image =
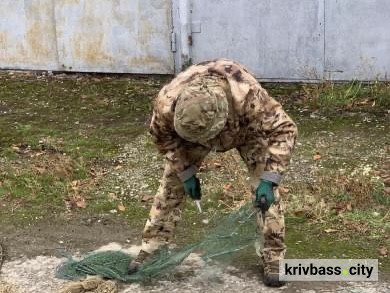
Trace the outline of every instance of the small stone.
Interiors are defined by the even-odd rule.
[[[387,256],[388,254],[388,248],[384,246],[383,246],[379,248],[378,251],[381,256]]]
[[[17,293],[20,291],[16,288],[17,287],[9,283],[2,281],[0,281],[0,292],[3,293]]]
[[[81,283],[82,282],[75,282],[68,284],[68,285],[59,291],[59,293],[80,293],[84,292],[84,289]]]
[[[117,293],[118,291],[118,289],[116,283],[114,281],[108,280],[110,281],[106,281],[98,286],[98,288],[93,292],[98,293]]]
[[[103,280],[101,278],[97,277],[90,277],[92,278],[88,278],[83,281],[82,280],[82,285],[85,291],[86,290],[93,290],[97,288],[98,288],[99,285],[103,283]]]

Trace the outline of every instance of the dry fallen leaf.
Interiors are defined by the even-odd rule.
[[[87,205],[85,199],[81,198],[79,198],[76,202],[76,206],[79,208],[86,208]]]
[[[321,155],[319,152],[316,152],[313,156],[313,160],[317,160],[321,159],[322,156]]]
[[[36,152],[38,153],[33,153],[29,156],[32,158],[38,157],[46,153],[44,152]]]
[[[388,248],[384,246],[383,246],[379,248],[378,251],[381,256],[387,256],[388,254]]]
[[[206,162],[202,162],[201,166],[199,168],[200,173],[201,172],[207,170],[208,168],[208,166]]]
[[[77,188],[80,184],[80,180],[73,180],[70,184],[72,188]]]
[[[117,200],[118,198],[116,194],[114,193],[109,193],[108,196],[110,200]]]
[[[35,168],[35,169],[39,175],[41,175],[45,173],[47,171],[45,167],[42,167],[38,166],[36,167]]]
[[[16,145],[12,145],[11,148],[13,150],[18,153],[22,152],[21,151],[20,147]]]
[[[222,166],[222,164],[218,162],[214,162],[214,167],[217,168],[221,168]]]
[[[359,105],[367,105],[369,103],[369,99],[365,99],[357,103]]]
[[[345,213],[347,211],[352,211],[353,207],[352,209],[352,204],[350,202],[344,203],[346,202],[340,202],[342,203],[338,203],[334,206],[331,208],[334,209],[339,214]]]
[[[338,230],[329,228],[330,229],[327,229],[323,230],[327,233],[331,233],[338,232]]]
[[[67,209],[69,210],[76,207],[81,208],[86,208],[87,204],[84,198],[83,198],[79,196],[73,196],[66,199],[65,200],[65,204]]]
[[[280,186],[278,189],[280,193],[285,194],[289,192],[290,190],[286,187]]]
[[[125,211],[126,210],[125,206],[121,203],[119,205],[118,203],[117,209],[120,211]]]
[[[141,202],[152,202],[154,198],[154,196],[150,194],[144,194],[141,198]]]

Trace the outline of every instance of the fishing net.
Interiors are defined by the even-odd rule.
[[[142,265],[136,273],[129,275],[127,273],[127,267],[132,258],[130,255],[120,251],[106,251],[90,253],[80,260],[75,260],[70,257],[64,264],[57,268],[57,277],[65,279],[75,280],[80,279],[88,275],[96,275],[111,279],[115,279],[127,282],[140,282],[150,280],[167,273],[177,266],[193,252],[198,253],[204,261],[219,259],[231,255],[252,245],[257,237],[256,220],[255,212],[251,204],[247,204],[236,211],[223,218],[215,228],[210,231],[200,240],[184,247],[173,250],[163,249],[156,253],[153,258]]]

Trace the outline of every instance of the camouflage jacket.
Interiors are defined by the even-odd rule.
[[[162,88],[154,102],[154,109],[150,127],[150,131],[160,153],[164,154],[171,165],[178,174],[189,168],[191,164],[187,155],[189,149],[197,147],[212,149],[219,151],[224,151],[234,148],[242,148],[247,146],[260,149],[265,163],[265,173],[273,173],[280,177],[284,172],[290,160],[292,150],[295,144],[297,133],[296,125],[283,110],[281,105],[267,94],[255,78],[245,67],[233,61],[222,59],[204,62],[189,67],[186,71],[181,73],[168,84]],[[190,80],[199,75],[214,75],[219,77],[226,83],[228,92],[227,96],[230,104],[229,114],[227,122],[220,134],[207,145],[201,146],[184,140],[175,132],[173,120],[177,96]],[[281,178],[275,178],[274,182],[279,183]]]

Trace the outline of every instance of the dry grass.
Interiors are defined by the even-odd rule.
[[[303,86],[303,91],[306,98],[306,103],[312,107],[322,111],[326,110],[339,109],[345,110],[370,109],[374,110],[390,108],[390,84],[388,83],[375,81],[375,82],[364,83],[357,81],[352,81],[351,83],[339,84],[331,82],[327,82],[316,84],[307,85]]]
[[[319,169],[313,174],[315,183],[295,182],[290,180],[287,185],[283,185],[279,188],[282,198],[285,203],[287,216],[305,219],[313,224],[323,224],[326,231],[338,232],[344,235],[351,233],[367,234],[372,236],[390,230],[387,223],[389,215],[390,197],[385,193],[382,179],[376,176],[374,170],[362,168],[358,168],[353,172],[346,174],[335,170]],[[253,196],[248,185],[248,173],[237,151],[230,151],[223,154],[211,157],[202,167],[203,171],[207,173],[203,177],[211,177],[216,179],[207,182],[216,188],[216,195],[220,206],[228,211],[237,209],[247,202],[253,200]],[[217,173],[223,173],[225,177],[222,181]],[[336,225],[339,229],[333,229]]]

